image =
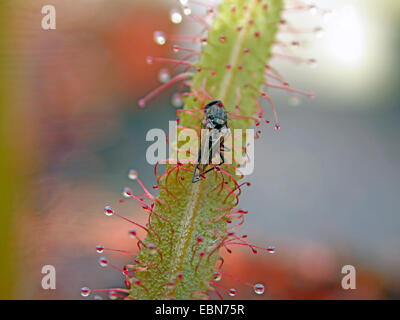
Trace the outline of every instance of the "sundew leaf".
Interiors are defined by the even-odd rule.
[[[148,234],[140,245],[141,249],[135,263],[142,269],[134,271],[134,277],[129,278],[130,284],[129,297],[135,299],[197,299],[208,298],[208,293],[212,288],[214,272],[220,258],[219,251],[227,239],[235,239],[236,235],[230,232],[230,220],[237,204],[240,191],[239,184],[234,165],[224,165],[208,174],[206,178],[196,183],[192,183],[193,166],[184,162],[168,163],[165,174],[158,173],[160,196],[155,200],[156,206],[143,208],[149,213]],[[192,93],[184,99],[184,111],[179,113],[179,131],[190,129],[198,135],[202,113],[198,111],[210,100],[221,100],[230,115],[229,125],[230,129],[246,129],[254,125],[260,112],[257,101],[265,76],[265,67],[271,55],[271,50],[281,19],[283,0],[224,0],[218,7],[217,13],[208,31],[208,36],[202,40],[203,45],[191,79],[187,81]]]

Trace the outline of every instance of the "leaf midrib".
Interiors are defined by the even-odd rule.
[[[169,277],[169,282],[173,282],[179,272],[182,272],[186,252],[189,246],[197,216],[200,209],[201,200],[204,195],[204,188],[207,180],[203,180],[192,185],[190,199],[185,211],[186,213],[178,232],[182,236],[178,237],[175,253],[171,260],[171,266],[177,266],[172,268]],[[220,91],[217,96],[223,101],[227,101],[234,81],[239,64],[240,53],[242,52],[243,45],[248,35],[248,30],[246,22],[249,21],[254,11],[257,0],[251,0],[247,13],[243,17],[241,25],[244,27],[237,41],[236,41],[229,59],[230,64],[233,68],[232,72],[226,72],[222,81],[221,82]],[[166,290],[166,297],[175,292],[176,286],[170,290]],[[182,251],[178,250],[182,247]]]

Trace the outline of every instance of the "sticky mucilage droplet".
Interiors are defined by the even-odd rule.
[[[156,43],[156,44],[160,45],[164,45],[165,44],[167,40],[166,41],[166,36],[164,32],[160,31],[155,31],[153,35],[153,38]]]
[[[170,12],[170,18],[171,22],[175,24],[179,24],[181,23],[183,19],[181,13],[176,9],[172,9]]]
[[[265,290],[265,289],[264,285],[260,284],[255,284],[254,287],[254,292],[259,295],[260,295],[264,294]]]
[[[88,287],[85,287],[81,288],[81,296],[84,297],[88,297],[90,295],[91,291]]]
[[[131,169],[128,174],[129,179],[132,180],[136,180],[138,178],[138,174],[136,170],[132,169]]]
[[[114,210],[110,207],[112,206],[105,206],[104,211],[105,215],[110,216],[112,216],[114,214]]]

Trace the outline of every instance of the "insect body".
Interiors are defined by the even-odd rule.
[[[211,102],[205,106],[205,115],[202,121],[201,139],[197,162],[193,173],[192,182],[194,183],[203,179],[205,174],[214,169],[215,166],[208,168],[216,154],[219,153],[221,161],[218,165],[223,164],[225,160],[223,153],[225,146],[223,145],[224,141],[224,137],[229,131],[227,123],[227,115],[223,103],[217,100]]]

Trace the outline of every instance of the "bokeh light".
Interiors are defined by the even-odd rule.
[[[365,30],[363,22],[354,5],[345,5],[344,7],[336,10],[328,16],[326,20],[324,36],[326,37],[325,43],[326,41],[327,50],[331,53],[332,57],[346,64],[350,65],[362,63],[366,49],[365,42]]]

